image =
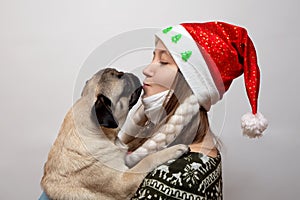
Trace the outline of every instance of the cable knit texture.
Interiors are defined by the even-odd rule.
[[[197,99],[193,94],[184,100],[184,101],[176,110],[173,116],[169,119],[167,123],[161,126],[158,131],[154,134],[140,147],[132,153],[127,155],[125,159],[127,167],[131,167],[133,166],[150,153],[152,153],[161,150],[171,144],[181,132],[183,128],[187,125],[196,114],[199,113],[199,105]]]

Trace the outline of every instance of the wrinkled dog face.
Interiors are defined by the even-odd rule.
[[[142,88],[139,79],[131,73],[123,73],[111,68],[106,69],[101,71],[100,76],[97,81],[95,91],[96,100],[94,106],[96,116],[100,126],[108,128],[116,128],[124,123],[126,117],[128,113],[132,106],[136,104],[140,95]],[[90,81],[95,81],[94,79]]]

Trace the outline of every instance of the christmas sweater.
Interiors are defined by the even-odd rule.
[[[177,159],[171,160],[164,164],[159,166],[147,175],[132,198],[131,200],[151,199],[164,200],[178,199],[191,200],[222,200],[222,177],[221,156],[219,151],[217,157],[212,157],[194,152],[190,152]]]

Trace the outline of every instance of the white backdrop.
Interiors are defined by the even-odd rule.
[[[42,191],[39,185],[48,151],[55,139],[65,114],[73,102],[73,91],[78,74],[83,64],[92,51],[109,38],[123,32],[146,27],[163,27],[186,21],[197,21],[220,20],[247,27],[248,31],[256,46],[262,75],[262,82],[259,103],[259,108],[271,122],[264,138],[251,140],[242,136],[239,125],[241,115],[251,110],[246,97],[242,77],[235,81],[226,95],[226,116],[221,138],[224,144],[223,159],[224,199],[233,200],[299,199],[300,159],[297,154],[300,143],[299,130],[295,129],[299,118],[300,109],[297,104],[300,100],[296,87],[300,85],[298,63],[298,50],[300,43],[299,10],[300,4],[297,0],[276,1],[246,0],[209,1],[191,0],[187,1],[169,0],[162,1],[158,0],[146,1],[132,0],[128,1],[106,0],[88,1],[60,0],[45,1],[37,0],[0,0],[0,85],[1,89],[0,120],[1,139],[0,144],[0,199],[37,199]]]

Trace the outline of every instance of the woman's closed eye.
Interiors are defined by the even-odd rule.
[[[166,61],[160,61],[159,63],[162,65],[166,65],[170,63]]]

